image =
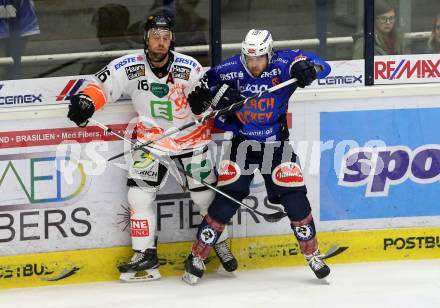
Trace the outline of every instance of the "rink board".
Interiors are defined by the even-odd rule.
[[[111,247],[113,248],[92,249],[0,257],[0,288],[15,288],[116,280],[118,279],[117,265],[128,260],[131,255],[131,249],[127,247]],[[319,234],[321,252],[329,254],[328,263],[341,263],[440,258],[440,228],[425,228],[423,229],[406,229],[332,232],[323,232]],[[300,254],[298,245],[293,235],[240,238],[232,239],[231,246],[233,251],[239,262],[239,270],[289,266],[300,266],[305,265],[304,257]],[[178,276],[182,274],[183,262],[192,246],[190,242],[160,244],[158,249],[161,266],[160,270],[163,276]],[[208,259],[207,266],[209,271],[218,270],[219,263],[213,252]]]

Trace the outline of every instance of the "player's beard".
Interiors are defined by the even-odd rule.
[[[148,52],[148,56],[150,60],[150,61],[155,62],[161,62],[165,59],[168,54],[168,51],[164,53],[160,53],[149,51]]]

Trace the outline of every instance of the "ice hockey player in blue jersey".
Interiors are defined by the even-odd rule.
[[[222,157],[219,167],[218,188],[236,199],[242,200],[248,196],[251,182],[257,169],[261,172],[264,180],[269,202],[273,204],[281,204],[287,214],[291,228],[310,267],[319,279],[326,277],[331,272],[319,250],[315,227],[302,171],[297,158],[289,141],[289,134],[286,118],[289,98],[298,87],[304,88],[312,83],[317,78],[324,78],[330,73],[330,67],[326,62],[312,53],[299,50],[272,50],[273,41],[269,31],[251,29],[242,43],[242,52],[226,60],[219,66],[211,68],[205,75],[201,83],[187,98],[194,114],[203,114],[207,110],[224,108],[246,97],[250,97],[287,80],[297,78],[297,82],[273,92],[249,100],[240,108],[227,115],[215,119],[215,125],[219,128],[233,132],[233,137],[227,151],[228,155]],[[185,263],[184,281],[190,284],[196,284],[205,271],[204,261],[220,235],[238,209],[236,204],[220,194],[216,195],[198,230],[197,238]]]

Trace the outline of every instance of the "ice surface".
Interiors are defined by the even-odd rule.
[[[198,286],[190,286],[181,281],[179,277],[165,277],[158,281],[137,283],[108,282],[34,288],[0,290],[0,307],[17,308],[21,307],[32,308],[49,307],[66,308],[81,308],[98,307],[102,308],[157,307],[169,307],[173,308],[188,307],[224,308],[237,307],[268,307],[272,308],[283,307],[308,308],[316,307],[331,308],[384,307],[395,308],[440,308],[440,260],[404,261],[331,265],[332,272],[326,280],[317,280],[308,267],[291,267],[237,272],[234,277],[223,273],[213,273],[205,275]]]

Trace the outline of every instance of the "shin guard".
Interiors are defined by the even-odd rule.
[[[316,237],[316,231],[314,223],[312,214],[310,213],[306,218],[300,221],[291,221],[291,227],[298,241],[300,248],[301,252],[306,256],[312,255],[318,248],[318,243]]]
[[[198,229],[197,238],[196,242],[192,245],[192,252],[193,256],[196,256],[204,260],[208,257],[211,250],[216,243],[218,239],[223,231],[225,227],[225,225],[212,219],[208,213],[204,218]]]

